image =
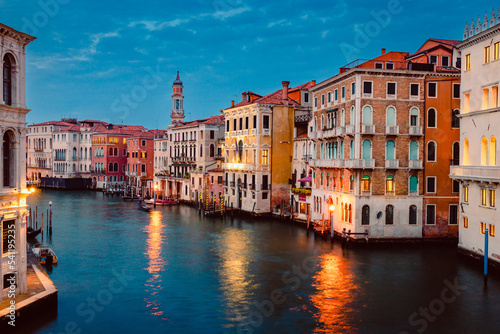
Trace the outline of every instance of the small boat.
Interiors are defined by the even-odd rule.
[[[28,227],[27,230],[27,239],[32,239],[36,237],[37,235],[41,233],[42,229],[40,228],[37,230],[34,229],[30,227]]]
[[[139,202],[137,202],[138,206],[138,209],[146,212],[149,212],[153,209],[149,206],[144,204],[142,204]]]
[[[50,245],[38,243],[33,246],[32,250],[34,254],[42,265],[48,265],[57,264],[58,260],[58,259],[55,253],[52,249]]]

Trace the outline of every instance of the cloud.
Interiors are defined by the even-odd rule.
[[[324,38],[326,38],[329,32],[327,29],[325,32],[324,30],[321,34],[321,37]]]
[[[143,54],[144,55],[149,55],[149,52],[147,50],[138,48],[136,47],[134,50],[139,53]]]
[[[291,23],[284,19],[281,19],[281,20],[273,22],[270,22],[267,26],[268,28],[272,28],[274,26],[281,26],[279,25],[287,26],[291,25]]]
[[[211,15],[215,18],[224,20],[224,19],[238,15],[250,10],[250,8],[246,7],[239,7],[241,8],[236,8],[228,10],[221,10],[217,11]]]
[[[190,22],[189,21],[189,19],[176,19],[174,20],[162,22],[158,21],[152,21],[144,20],[131,22],[128,26],[129,27],[144,26],[144,28],[150,31],[157,31],[162,30],[167,27],[175,27],[182,24]]]

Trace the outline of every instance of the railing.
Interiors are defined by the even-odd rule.
[[[237,136],[241,136],[242,134],[242,130],[238,130],[236,133]]]
[[[244,130],[242,132],[243,135],[248,135],[248,129]]]
[[[373,159],[347,159],[349,160],[345,160],[345,167],[350,168],[363,168],[361,169],[368,168],[374,168],[375,166],[375,160]]]
[[[349,134],[354,134],[355,132],[355,126],[353,125],[347,125],[346,128],[346,134],[351,135]]]
[[[409,192],[409,196],[418,196],[419,195],[418,191],[414,191],[410,190]]]
[[[336,131],[336,135],[344,135],[345,133],[345,128],[344,126],[340,126],[338,127],[337,127],[335,131]]]
[[[235,181],[231,181],[230,183],[230,187],[234,187],[235,185]]]
[[[249,184],[249,186],[250,190],[255,190],[255,184]]]
[[[410,160],[409,161],[409,168],[414,169],[419,169],[423,168],[423,161],[421,160],[416,160],[412,159]]]
[[[386,159],[385,162],[385,167],[388,168],[399,168],[399,160],[397,159]]]
[[[237,136],[236,135],[236,131],[231,131],[229,132],[231,137]]]
[[[271,190],[271,184],[261,184],[261,190],[265,191],[270,190]]]
[[[271,132],[270,129],[263,129],[262,133],[264,134],[262,135],[269,136]]]
[[[257,167],[253,164],[232,163],[225,163],[221,165],[224,170],[235,170],[254,171],[256,168]]]
[[[454,178],[463,179],[475,180],[482,181],[489,181],[500,182],[500,166],[451,166],[450,171],[450,177]]]
[[[418,136],[423,135],[423,127],[421,126],[409,126],[409,134],[411,135]]]
[[[250,135],[256,135],[256,129],[251,129],[250,131]]]
[[[364,134],[374,134],[375,132],[375,125],[371,124],[370,125],[364,124],[362,124],[361,131]]]
[[[336,135],[336,129],[334,128],[330,128],[332,129],[327,129],[322,131],[322,134],[323,138],[332,137]]]
[[[399,134],[399,126],[395,125],[387,125],[386,128],[386,134],[389,134],[394,135]]]

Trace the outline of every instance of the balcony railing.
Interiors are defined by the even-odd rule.
[[[231,181],[230,183],[230,187],[234,187],[235,185],[235,181]]]
[[[261,184],[261,190],[265,191],[270,190],[271,190],[271,184]]]
[[[454,179],[463,179],[479,181],[489,181],[497,183],[500,182],[500,166],[451,166],[450,171],[450,177]]]
[[[270,136],[271,132],[270,129],[263,129],[262,132],[263,135],[266,136]]]
[[[322,137],[325,138],[332,137],[336,135],[336,129],[334,128],[330,129],[327,129],[322,131]]]
[[[409,168],[412,169],[419,169],[423,168],[423,161],[421,160],[416,160],[412,159],[410,160],[409,161]]]
[[[256,168],[257,167],[253,164],[233,163],[225,163],[221,165],[224,170],[229,170],[248,171],[254,171]]]
[[[421,126],[409,126],[409,134],[414,136],[418,136],[423,135],[423,127]]]
[[[249,186],[250,190],[255,190],[255,184],[249,184]]]
[[[251,129],[250,131],[250,135],[256,135],[256,129]]]
[[[347,159],[349,160],[345,160],[345,167],[350,168],[356,168],[361,169],[374,168],[375,166],[375,160],[373,159]]]
[[[341,127],[338,127],[335,129],[336,133],[336,135],[344,135],[345,133],[345,127],[343,126],[339,126]]]
[[[387,125],[386,128],[386,134],[391,135],[395,135],[399,134],[399,126],[395,125]]]
[[[346,134],[351,135],[355,133],[355,126],[353,125],[347,125],[346,128]]]
[[[371,124],[370,125],[364,124],[362,124],[361,131],[364,134],[374,134],[375,132],[375,125]]]
[[[386,159],[385,162],[385,167],[388,168],[399,168],[399,160],[397,159]]]
[[[418,191],[414,191],[410,190],[409,192],[409,196],[418,196],[419,195]]]
[[[243,130],[242,133],[244,135],[248,135],[248,131],[250,130],[247,129],[245,130]]]

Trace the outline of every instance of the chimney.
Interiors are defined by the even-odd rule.
[[[242,101],[246,101],[247,99],[247,92],[243,92],[242,95]]]
[[[312,85],[315,86],[316,84],[316,80],[312,80]]]
[[[381,53],[383,56],[386,52],[386,49],[384,48],[381,49]]]
[[[231,107],[234,107],[235,103],[235,102],[233,99],[231,102]]]
[[[283,104],[288,105],[288,87],[290,83],[289,81],[282,81],[283,88],[282,93],[282,100]]]

